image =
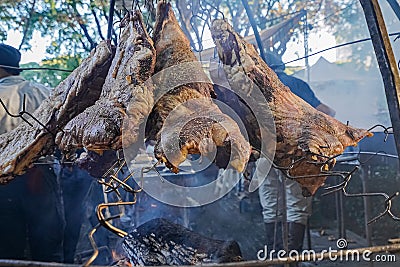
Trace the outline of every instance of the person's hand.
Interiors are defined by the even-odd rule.
[[[322,112],[332,117],[334,117],[336,115],[336,111],[331,108],[328,106],[322,103],[316,107],[317,110]]]

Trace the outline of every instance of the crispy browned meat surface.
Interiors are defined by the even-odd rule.
[[[219,147],[230,146],[232,160],[229,164],[239,171],[243,171],[250,154],[250,146],[241,134],[238,125],[228,116],[223,114],[219,108],[210,100],[214,95],[213,87],[206,76],[192,51],[188,40],[182,31],[175,17],[170,4],[161,2],[157,9],[157,20],[155,26],[154,40],[157,56],[155,72],[160,74],[158,78],[167,80],[177,78],[184,80],[183,76],[188,75],[187,81],[196,77],[198,82],[194,82],[179,86],[165,94],[157,101],[149,118],[146,130],[148,139],[158,140],[155,149],[155,156],[174,172],[179,172],[178,166],[186,159],[187,154],[200,154],[204,156],[210,153],[213,148],[212,141]],[[188,62],[194,62],[189,66],[190,70],[182,71],[179,65]],[[168,75],[163,76],[164,71],[170,67],[174,67],[176,69],[167,71]],[[164,123],[168,118],[169,123]],[[172,142],[178,139],[177,143]],[[155,92],[157,96],[157,87]],[[189,120],[186,118],[194,118]]]
[[[74,117],[96,101],[100,97],[102,87],[113,57],[110,47],[103,41],[91,53],[89,57],[82,62],[80,66],[63,81],[60,85],[56,87],[47,100],[43,102],[33,115],[52,132],[51,134],[45,130],[37,123],[31,119],[29,119],[33,127],[24,122],[12,131],[4,134],[0,136],[0,184],[4,184],[12,180],[14,176],[23,174],[27,168],[31,167],[35,160],[49,152],[54,144],[53,138],[52,134],[54,134]]]
[[[349,146],[355,146],[362,138],[373,135],[365,130],[345,125],[337,120],[318,111],[291,92],[289,88],[283,85],[275,74],[260,57],[254,47],[237,34],[225,20],[215,20],[212,25],[212,35],[217,47],[219,57],[226,66],[224,68],[232,88],[241,80],[243,73],[260,88],[268,103],[275,121],[277,142],[274,163],[282,167],[288,167],[299,159],[305,158],[294,165],[289,174],[296,177],[308,175],[319,175],[322,171],[331,169],[334,164],[334,159],[325,165],[320,163],[326,162],[326,158],[343,153],[344,149]],[[302,178],[296,179],[309,194],[314,194],[319,187],[324,183],[326,176],[320,176],[313,178]],[[252,93],[251,88],[244,87],[239,90],[248,90],[248,94]]]
[[[124,129],[124,146],[128,146],[138,141],[139,129],[143,122],[145,117],[149,114],[153,105],[153,88],[143,83],[150,78],[154,70],[155,58],[155,51],[153,47],[153,43],[146,31],[140,12],[136,11],[129,14],[124,21],[124,28],[120,38],[115,57],[109,71],[99,100],[68,123],[58,135],[56,141],[62,151],[68,151],[72,149],[84,147],[94,151],[115,150],[122,148],[122,132]],[[130,117],[123,123],[126,115]]]

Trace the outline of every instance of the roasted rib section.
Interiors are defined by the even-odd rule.
[[[250,80],[260,89],[269,104],[275,121],[277,142],[274,163],[281,167],[290,169],[289,175],[295,177],[302,187],[304,195],[314,194],[319,187],[323,184],[327,176],[322,173],[331,169],[335,163],[334,159],[328,161],[329,158],[342,153],[346,147],[356,145],[362,138],[373,135],[365,130],[353,128],[342,123],[316,110],[300,98],[293,94],[288,87],[284,86],[279,80],[277,76],[260,57],[254,47],[237,34],[225,20],[214,20],[211,31],[220,58],[225,65],[224,69],[231,86],[239,90],[245,90],[247,94],[252,95],[252,84],[237,82],[245,80],[241,76],[245,75]],[[306,178],[302,176],[316,176],[312,178]]]
[[[56,141],[62,151],[67,151],[74,149],[83,147],[93,151],[117,150],[122,148],[122,132],[124,132],[124,147],[128,146],[138,141],[139,137],[139,128],[142,124],[145,118],[150,112],[153,105],[153,88],[145,84],[145,81],[149,79],[154,70],[155,58],[155,51],[153,47],[153,43],[146,30],[139,10],[128,14],[123,21],[123,29],[112,65],[109,71],[99,100],[68,123],[58,135]],[[123,124],[124,118],[128,118]]]
[[[230,146],[230,165],[240,172],[244,170],[250,154],[250,147],[248,142],[244,139],[236,122],[222,112],[212,101],[211,97],[215,96],[213,86],[209,81],[192,51],[188,40],[182,31],[177,21],[169,3],[160,2],[157,11],[157,20],[155,25],[154,42],[157,54],[156,66],[155,70],[158,84],[167,84],[169,79],[183,79],[187,76],[187,81],[192,81],[174,88],[166,93],[159,88],[155,88],[155,95],[159,98],[155,105],[147,123],[146,133],[149,139],[157,140],[155,151],[156,158],[164,163],[176,174],[179,170],[178,165],[185,161],[188,154],[200,154],[204,156],[212,154],[216,147],[225,147]]]
[[[26,169],[32,166],[33,162],[41,156],[49,153],[54,144],[54,135],[73,118],[95,102],[99,98],[104,81],[112,61],[113,55],[111,48],[106,42],[102,42],[92,51],[89,57],[85,59],[77,69],[73,72],[58,86],[54,89],[48,99],[46,99],[34,113],[33,116],[44,125],[50,132],[42,128],[38,123],[31,119],[29,120],[33,127],[24,122],[10,132],[0,136],[0,184],[5,184],[14,178],[14,176],[23,174]]]

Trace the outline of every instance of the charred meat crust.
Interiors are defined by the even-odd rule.
[[[231,165],[239,171],[243,171],[250,154],[250,146],[241,134],[238,126],[230,117],[222,113],[216,105],[212,102],[211,97],[216,97],[211,82],[191,83],[180,86],[163,95],[157,102],[154,107],[147,123],[146,136],[150,139],[156,140],[155,154],[156,158],[163,162],[175,173],[179,171],[178,167],[186,158],[187,154],[207,154],[207,148],[201,146],[202,140],[212,140],[218,146],[226,146],[226,143],[231,143],[231,153],[235,155]],[[157,18],[154,36],[154,40],[157,56],[155,71],[159,72],[173,66],[177,68],[181,64],[193,61],[193,68],[198,70],[190,70],[190,75],[199,75],[200,79],[209,81],[202,69],[190,47],[189,41],[180,28],[170,4],[160,2],[157,9]],[[166,126],[165,122],[168,116],[174,116],[172,122]],[[179,138],[178,145],[172,141],[174,136]],[[219,119],[215,120],[206,118],[208,114]],[[167,141],[162,143],[160,138],[164,135]],[[197,117],[185,122],[189,116]],[[230,125],[228,130],[221,125]],[[191,103],[189,107],[185,107],[185,103]],[[176,129],[182,130],[176,134]],[[204,118],[200,118],[204,112]]]
[[[260,57],[254,47],[237,34],[225,20],[215,20],[211,28],[212,36],[216,45],[220,59],[228,67],[224,68],[231,86],[235,86],[236,76],[245,75],[258,86],[268,103],[273,115],[276,128],[277,143],[274,163],[284,168],[291,166],[289,174],[296,177],[313,175],[318,177],[295,179],[312,194],[323,184],[327,176],[318,176],[321,172],[330,170],[336,161],[332,160],[325,165],[323,164],[328,158],[342,153],[347,146],[355,146],[362,138],[373,135],[365,130],[345,125],[335,119],[316,110],[300,98],[293,94],[290,89],[281,83],[277,76]],[[238,88],[242,90],[248,90],[251,95],[251,88]]]
[[[93,151],[101,152],[107,150],[117,150],[123,147],[122,134],[124,128],[126,136],[126,146],[138,141],[139,127],[143,122],[144,118],[148,115],[153,104],[153,90],[151,86],[143,84],[150,78],[154,70],[155,60],[155,50],[151,39],[145,29],[141,15],[139,11],[135,11],[128,14],[123,20],[121,24],[124,28],[117,48],[116,55],[113,61],[102,90],[100,98],[95,104],[87,109],[64,127],[64,131],[58,134],[56,141],[60,148],[65,151],[83,147]],[[124,118],[127,122],[124,127]]]
[[[41,156],[51,152],[54,142],[54,135],[75,116],[94,103],[99,97],[101,92],[101,88],[104,82],[113,57],[113,51],[106,42],[102,42],[91,52],[90,56],[83,61],[80,66],[52,91],[51,95],[45,100],[33,114],[50,132],[48,132],[37,123],[31,119],[30,120],[33,127],[24,122],[10,132],[3,134],[0,138],[0,151],[2,156],[0,160],[0,184],[8,183],[14,176],[22,174],[34,164],[32,163]]]

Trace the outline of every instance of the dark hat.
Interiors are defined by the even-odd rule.
[[[19,68],[19,63],[21,59],[21,53],[15,48],[11,46],[4,44],[0,44],[0,65],[2,65]],[[8,72],[15,75],[17,75],[22,71],[14,69],[10,68],[2,67],[4,69]]]
[[[274,53],[270,52],[266,52],[266,56],[265,54],[266,59],[265,59],[268,66],[276,72],[285,70],[285,65],[282,60],[280,56],[279,56]]]

